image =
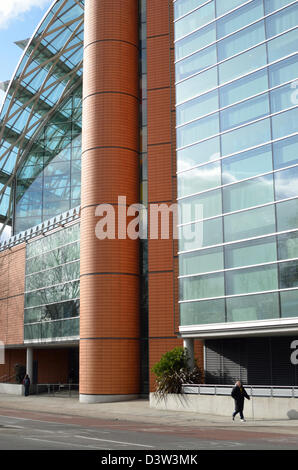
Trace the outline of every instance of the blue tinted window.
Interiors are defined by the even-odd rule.
[[[217,46],[213,45],[193,55],[186,59],[184,59],[176,64],[175,68],[176,76],[177,81],[181,80],[202,70],[210,66],[215,65],[217,61],[216,47]]]
[[[254,237],[261,235],[269,234],[275,232],[275,216],[274,205],[268,206],[228,215],[224,217],[224,233],[225,241],[232,241]]]
[[[272,125],[273,139],[278,138],[286,136],[296,132],[297,130],[298,108],[294,108],[294,109],[284,112],[278,115],[272,117]]]
[[[177,0],[174,4],[174,11],[175,19],[179,18],[179,17],[184,15],[206,2],[206,0]]]
[[[250,75],[240,79],[228,85],[226,85],[220,88],[220,106],[223,107],[244,99],[259,93],[268,89],[268,81],[267,70],[265,69],[254,73]]]
[[[267,14],[279,9],[284,6],[292,2],[290,1],[292,0],[264,0],[265,10],[265,14]]]
[[[216,8],[217,16],[218,16],[222,15],[235,8],[239,6],[244,3],[245,3],[245,0],[232,0],[226,1],[220,0],[216,0]]]
[[[276,205],[277,215],[277,231],[283,231],[298,228],[298,198],[293,200],[287,201],[280,203]]]
[[[183,226],[179,228],[179,251],[184,251],[202,248],[202,247],[206,246],[210,246],[219,244],[223,242],[223,233],[222,218],[220,217],[214,219],[206,220],[196,223]]]
[[[271,146],[268,145],[263,147],[239,154],[222,160],[222,180],[223,184],[230,183],[253,176],[271,171],[272,169],[272,157]]]
[[[298,28],[274,39],[268,42],[268,58],[269,62],[272,62],[290,54],[296,52],[297,48],[298,34]]]
[[[289,198],[298,196],[298,167],[294,167],[287,170],[280,171],[276,172],[274,176],[275,182],[275,186],[276,200]]]
[[[226,303],[227,305],[227,322],[240,321],[248,321],[270,319],[279,317],[279,310],[278,293],[269,293],[271,294],[253,295],[231,298],[227,299]]]
[[[194,325],[216,323],[221,323],[225,321],[225,303],[224,299],[218,299],[214,300],[209,300],[201,301],[197,302],[185,303],[180,304],[180,325]]]
[[[225,213],[243,209],[259,205],[265,204],[274,200],[273,187],[273,179],[272,175],[265,176],[229,186],[223,188],[223,205]]]
[[[217,32],[218,38],[223,37],[255,21],[259,18],[263,17],[263,11],[264,13],[263,4],[263,0],[255,0],[230,14],[225,16],[217,21]]]
[[[285,288],[289,288],[298,287],[298,261],[289,261],[291,262],[280,263],[279,266],[279,277],[280,287],[281,289]]]
[[[264,119],[262,121],[242,127],[239,129],[226,133],[221,136],[222,142],[222,149],[223,155],[227,155],[231,153],[237,152],[246,148],[249,148],[270,140],[271,140],[271,136],[270,119]]]
[[[218,42],[218,60],[220,61],[226,59],[259,43],[265,40],[265,33],[264,22],[262,21],[256,24],[249,27],[229,37]]]
[[[182,150],[177,150],[177,161],[178,171],[181,171],[199,164],[218,159],[220,156],[220,137],[216,137],[206,141],[193,145]]]
[[[186,37],[175,43],[175,55],[176,61],[210,44],[216,40],[216,31],[215,22]]]
[[[216,90],[189,101],[176,107],[176,121],[177,125],[193,120],[211,112],[218,109],[218,91]]]
[[[188,15],[175,22],[174,26],[175,30],[175,39],[178,39],[184,36],[206,24],[212,20],[215,16],[214,2],[213,1],[208,4]]]
[[[297,317],[298,315],[297,307],[298,303],[298,290],[295,290],[291,291],[280,292],[281,306],[281,316],[284,317]]]
[[[298,258],[298,231],[294,231],[296,232],[291,232],[279,235],[278,238],[278,256],[280,260]]]
[[[270,266],[251,268],[244,269],[238,270],[226,271],[226,291],[227,295],[232,295],[264,291],[274,290],[278,289],[278,278],[277,265],[270,265]]]
[[[276,241],[275,237],[260,238],[262,239],[253,240],[241,243],[226,245],[224,249],[225,255],[225,267],[230,268],[246,266],[276,261],[277,259]]]
[[[220,162],[216,162],[210,164],[195,168],[195,169],[182,173],[178,175],[178,197],[182,197],[210,189],[221,185],[221,179]]]
[[[218,85],[218,80],[216,67],[201,73],[180,83],[176,84],[176,101],[177,105],[180,102],[185,101],[195,96],[203,93],[214,88]]]
[[[298,135],[297,135],[273,144],[274,164],[274,168],[277,169],[294,164],[298,163]]]
[[[221,132],[229,129],[246,123],[265,116],[269,114],[269,97],[268,93],[267,93],[260,96],[256,97],[234,106],[226,109],[220,112]]]
[[[184,254],[179,255],[179,272],[180,276],[184,275],[197,274],[220,270],[222,270],[224,266],[223,263],[223,247],[213,248],[201,250],[195,252]]]
[[[219,71],[220,83],[224,83],[233,79],[241,76],[267,64],[267,60],[266,45],[261,45],[240,55],[229,60],[219,65]]]
[[[191,144],[195,142],[209,137],[218,133],[219,131],[219,119],[218,112],[214,114],[206,117],[177,129],[177,144],[178,148]]]
[[[206,218],[215,216],[221,214],[222,210],[221,197],[221,190],[215,190],[209,192],[180,201],[179,207],[181,208],[181,213],[182,223],[185,223]]]
[[[297,5],[293,5],[293,6],[285,9],[267,18],[266,19],[266,29],[267,37],[269,38],[289,29],[296,26],[298,22],[298,10]]]
[[[293,90],[289,84],[286,85],[270,92],[271,109],[272,113],[278,112],[288,108],[293,107],[294,104],[297,104],[293,98]]]
[[[211,274],[181,279],[180,280],[180,284],[181,300],[186,300],[199,299],[222,296],[224,295],[224,273],[219,273],[217,274]]]
[[[298,68],[297,53],[291,57],[269,67],[269,75],[270,87],[276,86],[288,81],[293,80],[298,76]]]

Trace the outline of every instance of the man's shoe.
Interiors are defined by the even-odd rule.
[[[235,417],[233,415],[232,418],[233,422],[235,419]]]
[[[245,419],[241,419],[241,422],[246,422],[246,420]]]

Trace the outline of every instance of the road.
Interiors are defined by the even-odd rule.
[[[0,450],[93,450],[104,451],[111,450],[134,451],[141,450],[145,451],[170,450],[182,451],[191,450],[298,450],[298,436],[293,434],[270,432],[271,431],[261,432],[251,427],[250,430],[245,430],[245,422],[242,429],[221,425],[205,427],[195,425],[186,427],[163,424],[159,425],[142,422],[136,422],[120,420],[113,418],[109,419],[93,418],[50,413],[16,410],[0,408]]]

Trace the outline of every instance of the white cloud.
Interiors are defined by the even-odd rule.
[[[50,5],[51,0],[0,0],[0,29],[4,29],[8,27],[10,22],[14,19],[21,18],[23,14],[31,10],[31,8],[36,7],[43,9],[46,5]]]

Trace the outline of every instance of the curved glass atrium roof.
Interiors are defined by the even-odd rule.
[[[84,0],[55,0],[30,40],[21,41],[17,43],[24,51],[11,82],[2,84],[6,89],[6,96],[0,113],[0,220],[2,224],[1,233],[6,225],[12,225],[14,234],[24,230],[80,204],[81,112],[82,93],[81,95],[84,18]]]

